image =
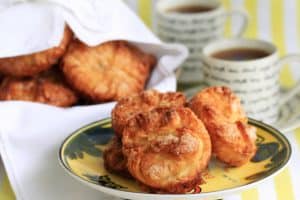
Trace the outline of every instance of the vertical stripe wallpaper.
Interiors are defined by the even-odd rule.
[[[225,29],[225,36],[230,36],[232,32],[231,31],[231,26],[232,28],[231,23],[231,21],[226,21],[225,27],[224,31]],[[231,1],[229,0],[222,0],[223,5],[226,9],[230,9],[231,7]]]
[[[284,11],[284,1],[280,0],[272,0],[271,2],[270,0],[271,6],[271,16],[272,40],[274,44],[278,47],[279,47],[279,54],[282,56],[286,54],[286,49],[284,33],[284,18],[281,16],[284,16],[285,12]],[[281,75],[281,83],[288,87],[292,85],[293,81],[292,75],[288,65],[287,65],[282,68]]]
[[[246,0],[244,1],[244,5],[245,9],[249,12],[249,24],[248,28],[245,33],[244,35],[245,37],[256,38],[258,37],[258,2],[260,0]]]

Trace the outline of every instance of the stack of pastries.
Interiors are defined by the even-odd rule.
[[[188,101],[182,93],[178,92],[161,93],[154,90],[148,90],[132,96],[120,99],[112,112],[112,124],[115,134],[112,140],[104,152],[104,166],[110,172],[136,179],[148,192],[159,193],[167,193],[180,194],[188,192],[203,182],[201,174],[206,173],[209,162],[212,156],[233,167],[238,167],[248,162],[254,155],[256,151],[256,129],[247,123],[247,118],[239,100],[228,87],[211,87],[201,91]]]
[[[5,58],[0,58],[0,101],[13,100],[19,100],[36,102],[63,107],[68,107],[76,104],[99,103],[118,100],[128,94],[136,94],[143,90],[152,70],[156,63],[156,58],[152,55],[142,52],[141,50],[125,41],[112,41],[93,47],[88,46],[73,37],[72,31],[66,26],[62,40],[58,46],[47,50],[28,55]]]

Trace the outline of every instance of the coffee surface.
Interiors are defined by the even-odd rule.
[[[212,57],[225,60],[236,61],[242,61],[253,60],[265,57],[271,54],[261,49],[243,48],[231,48],[233,49],[228,49],[216,52],[211,55]]]
[[[197,13],[206,12],[210,11],[214,9],[213,7],[204,6],[200,5],[186,5],[184,6],[180,6],[168,9],[167,11],[169,12],[180,13],[186,14],[191,13]]]

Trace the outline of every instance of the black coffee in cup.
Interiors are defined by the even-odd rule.
[[[214,53],[211,55],[212,57],[224,60],[235,61],[242,61],[253,60],[266,57],[266,56],[270,55],[270,53],[265,51],[265,50],[251,48],[247,48],[241,47],[243,48],[235,48],[218,51]]]
[[[216,8],[212,7],[211,7],[203,5],[183,5],[185,6],[180,6],[168,9],[167,12],[180,13],[184,14],[195,13],[207,12],[212,10]]]

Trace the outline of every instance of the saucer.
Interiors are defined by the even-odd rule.
[[[261,122],[251,119],[250,118],[249,123],[256,127],[258,138],[256,143],[258,150],[256,154],[250,162],[240,167],[230,168],[216,160],[212,159],[209,164],[208,175],[204,176],[205,184],[196,186],[193,190],[186,194],[155,194],[144,192],[138,183],[131,179],[122,177],[108,172],[104,167],[102,154],[104,149],[114,134],[110,119],[105,119],[85,126],[76,131],[65,140],[61,146],[59,154],[59,158],[61,165],[66,171],[66,172],[79,181],[88,186],[107,194],[117,197],[134,200],[139,199],[153,200],[154,199],[164,200],[171,199],[175,200],[186,199],[220,198],[227,194],[237,192],[254,186],[276,175],[287,165],[291,155],[291,147],[286,137],[277,130]]]

